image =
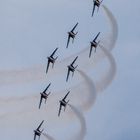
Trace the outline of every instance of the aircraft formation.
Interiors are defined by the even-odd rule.
[[[51,93],[50,90],[48,93],[48,90],[51,85],[51,83],[49,83],[46,88],[45,88],[43,92],[40,93],[39,107],[37,108],[41,109],[42,103],[44,98],[44,103],[46,104],[48,98]],[[78,56],[76,56],[72,62],[67,66],[68,70],[67,68],[66,82],[68,82],[70,73],[72,73],[72,78],[74,75],[74,73],[78,66],[79,65],[75,65],[76,62],[78,58]],[[48,61],[47,60],[46,75],[49,71],[50,63],[52,64],[52,68],[54,68],[54,64],[56,63],[58,56],[53,56],[56,55],[58,48],[56,48],[51,54],[51,55],[47,57]],[[65,111],[67,106],[70,100],[65,101],[70,93],[70,91],[69,90],[66,94],[59,102],[58,116],[59,118],[62,110],[62,106],[64,110],[65,113]],[[68,33],[68,37],[66,47],[67,50],[69,46],[69,44],[72,38],[72,43],[74,43],[74,40],[78,32],[79,31],[75,32],[75,31],[79,23],[77,22],[74,26]],[[97,40],[100,34],[100,32],[99,32],[90,43],[89,58],[91,57],[93,48],[94,48],[94,52],[96,52],[97,47],[99,46],[100,40],[98,42]],[[36,140],[37,135],[39,140],[41,135],[42,134],[44,129],[41,129],[42,126],[44,122],[44,119],[34,131],[34,140]],[[98,11],[101,4],[103,0],[101,1],[97,0],[93,0],[93,6],[92,17],[93,17],[95,10],[96,6],[98,8],[97,11]]]

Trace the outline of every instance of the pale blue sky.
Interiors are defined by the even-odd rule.
[[[89,41],[91,41],[97,32],[101,31],[103,37],[108,31],[109,27],[103,12],[102,7],[97,15],[95,11],[95,16],[91,19],[92,4],[92,0],[83,1],[79,0],[74,1],[62,0],[58,1],[54,0],[40,0],[42,1],[34,0],[5,0],[0,2],[0,67],[0,71],[3,70],[20,69],[40,64],[45,65],[46,63],[46,57],[57,47],[62,48],[58,52],[61,58],[71,55],[89,45]],[[127,0],[121,1],[122,0],[114,1],[104,0],[104,4],[111,10],[117,20],[119,32],[117,43],[112,53],[116,61],[117,67],[117,73],[113,82],[101,95],[99,95],[93,108],[85,114],[87,125],[87,134],[85,140],[106,140],[110,139],[121,140],[135,140],[140,139],[140,113],[139,109],[140,105],[139,84],[140,76],[139,72],[140,66],[139,59],[140,61],[140,50],[139,46],[140,28],[139,29],[140,21],[140,2],[136,0],[132,5],[132,1]],[[33,130],[43,117],[43,115],[40,117],[34,118],[33,122],[23,124],[23,126],[18,122],[23,120],[18,117],[17,123],[13,127],[13,122],[8,118],[2,118],[0,121],[1,126],[0,131],[5,135],[1,136],[3,140],[27,139],[32,139]],[[46,84],[37,82],[35,88],[33,84],[24,85],[26,89],[24,91],[20,91],[20,89],[25,89],[20,85],[9,86],[5,85],[0,86],[0,96],[4,96],[4,94],[13,94],[19,96],[20,92],[27,94],[33,91],[42,89]],[[67,31],[77,22],[79,22],[78,28],[79,34],[74,44],[70,46],[69,51],[65,49],[67,37]],[[46,133],[48,131],[54,136],[64,139],[62,133],[68,126],[63,124],[63,126],[57,125],[51,122],[45,122]],[[0,113],[2,113],[9,108],[1,104]],[[14,108],[10,108],[10,112],[14,110]],[[71,124],[70,126],[71,130],[74,127]],[[62,128],[61,134],[59,128]],[[70,134],[73,135],[73,129]],[[20,110],[20,104],[18,109]],[[47,114],[46,119],[47,121]]]

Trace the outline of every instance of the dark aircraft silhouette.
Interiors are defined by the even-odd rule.
[[[99,10],[100,4],[101,4],[103,0],[101,1],[97,0],[93,0],[93,6],[92,17],[94,15],[95,7],[97,6],[98,7],[97,12]]]
[[[61,112],[62,106],[64,107],[64,112],[65,110],[67,105],[69,101],[70,100],[66,101],[65,100],[70,92],[69,90],[68,92],[63,99],[59,101],[60,103],[59,111],[58,114],[59,117]]]
[[[71,70],[72,73],[72,77],[74,74],[74,72],[78,65],[74,67],[73,65],[77,59],[79,57],[77,56],[71,64],[67,66],[68,68],[67,76],[66,81],[67,83],[69,76]]]
[[[39,137],[39,140],[42,133],[44,129],[40,130],[40,128],[42,125],[44,121],[44,119],[40,124],[36,130],[34,130],[34,140],[36,140],[36,136],[37,136]]]
[[[78,32],[74,33],[75,28],[77,27],[78,23],[76,23],[76,24],[70,32],[68,32],[68,36],[67,45],[66,47],[67,49],[70,41],[70,37],[71,38],[73,39],[72,42],[73,44],[74,40],[75,37]]]
[[[100,42],[101,41],[96,42],[96,40],[98,37],[100,33],[100,31],[96,36],[92,42],[90,42],[91,45],[90,48],[89,58],[91,55],[93,46],[95,49],[95,53],[96,51],[96,49]]]
[[[48,58],[48,62],[46,72],[47,74],[49,67],[50,63],[52,63],[52,69],[54,66],[55,61],[58,57],[55,58],[53,57],[58,48],[56,48],[53,52]]]
[[[51,84],[51,82],[41,94],[40,92],[41,96],[40,99],[39,108],[40,110],[41,104],[43,99],[45,99],[45,105],[47,100],[47,99],[51,92],[50,92],[47,94],[46,92],[50,86]]]

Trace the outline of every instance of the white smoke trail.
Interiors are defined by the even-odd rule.
[[[82,104],[80,106],[85,109],[87,109],[91,107],[94,103],[96,99],[96,88],[99,93],[100,92],[102,91],[109,86],[109,85],[112,81],[115,76],[116,70],[116,64],[114,59],[112,55],[105,48],[101,47],[102,51],[104,52],[108,59],[110,63],[110,67],[108,71],[105,74],[105,76],[102,76],[100,80],[94,84],[91,78],[86,75],[83,71],[79,70],[78,71],[79,73],[83,78],[85,82],[86,83],[80,83],[82,84],[78,85],[78,88],[82,88],[84,84],[85,88],[85,89],[81,90],[84,91],[84,94],[81,94],[81,98],[82,96],[87,97],[86,100],[87,98],[86,102],[82,102]],[[5,102],[6,104],[11,102],[15,103],[14,102],[20,101],[18,102],[25,101],[30,100],[28,101],[38,98],[38,96],[34,95],[33,96],[21,97],[20,98],[16,97],[15,98],[13,97],[4,99],[0,98],[2,104],[3,101],[3,103]],[[72,89],[74,94],[75,93],[79,93],[79,91],[77,92],[77,88],[72,87],[69,89]],[[77,95],[77,97],[80,97],[80,96]],[[55,99],[57,98],[55,97],[54,97]],[[59,95],[58,93],[57,95]],[[96,84],[96,87],[95,86]],[[76,102],[77,104],[77,101]]]
[[[84,93],[82,93],[86,95],[84,96],[88,96],[88,98],[86,102],[86,103],[83,104],[83,106],[81,106],[82,108],[89,109],[95,102],[97,94],[96,95],[96,90],[93,80],[85,73],[81,70],[78,70],[78,71],[81,76],[85,81],[87,87],[87,91]]]
[[[74,140],[84,140],[84,138],[86,134],[86,122],[82,112],[77,108],[74,106],[70,104],[69,105],[72,110],[74,114],[75,115],[76,115],[80,122],[81,128],[80,129],[80,133],[79,131],[78,135],[74,136]],[[55,140],[53,137],[48,134],[44,133],[42,133],[45,138],[49,140]]]
[[[87,132],[86,127],[86,122],[82,112],[77,108],[74,106],[70,104],[69,105],[70,107],[79,120],[80,122],[81,127],[80,131],[77,136],[76,135],[74,139],[77,140],[84,140],[85,134],[86,136],[86,130]]]
[[[96,96],[97,96],[96,91],[99,92],[103,91],[106,87],[107,88],[112,81],[115,75],[116,71],[116,65],[115,61],[113,57],[108,50],[109,49],[111,49],[110,47],[108,48],[108,45],[103,43],[104,45],[104,47],[101,46],[101,50],[102,50],[104,56],[106,56],[109,61],[110,65],[109,70],[105,74],[99,81],[94,84],[90,78],[84,72],[80,70],[78,70],[79,73],[83,78],[85,82],[81,86],[82,86],[86,84],[86,88],[84,88],[88,90],[84,93],[81,93],[81,99],[83,96],[83,98],[88,95],[88,100],[80,107],[84,108],[83,110],[88,109],[93,106],[94,102],[95,104]],[[7,76],[10,76],[4,81],[0,81],[0,83],[4,85],[7,84],[16,83],[20,83],[29,81],[31,82],[35,80],[36,81],[41,80],[39,79],[44,79],[45,76],[43,74],[42,65],[41,68],[39,67],[31,69],[29,69],[21,71],[12,71],[12,74],[11,71],[7,73],[7,72],[0,73],[1,76],[3,77],[2,80]],[[76,139],[81,140],[83,140],[85,136],[86,132],[86,124],[84,118],[81,113],[78,112],[77,108],[74,107],[70,105],[71,109],[75,112],[80,121],[81,125],[81,128],[79,134],[76,138]],[[112,37],[110,39],[110,44],[115,45],[116,37],[117,39],[117,34],[113,33]],[[81,58],[83,58],[82,60],[84,59],[82,62],[83,66],[85,67],[86,62],[84,58],[85,58],[86,55],[84,51],[81,51],[80,54]],[[64,63],[65,65],[67,61],[73,57],[73,56],[68,57],[70,58],[65,59],[65,61],[58,64],[62,64],[57,66],[61,67]],[[65,72],[63,71],[65,70],[61,71],[63,69],[55,69],[56,73],[58,74]],[[110,17],[110,13],[107,8],[103,7],[109,16],[109,18],[112,18],[112,14]],[[53,140],[53,138],[46,134],[45,137],[51,140]],[[87,67],[88,69],[93,67],[93,65],[90,65],[90,67],[88,62]],[[30,99],[37,98],[37,96],[34,96],[34,95],[30,97]],[[27,97],[25,99],[24,97],[25,104],[27,99],[29,98]],[[8,98],[7,101],[13,100],[13,99]],[[17,100],[15,97],[14,100],[14,101],[18,101]],[[31,107],[30,113],[32,113],[32,109]],[[24,110],[23,113],[26,113],[26,110]],[[22,111],[18,114],[20,115]],[[9,117],[10,115],[12,113],[9,113]],[[85,50],[87,51],[87,47]],[[22,100],[20,97],[19,99]],[[44,112],[46,113],[45,109]],[[80,88],[80,85],[79,87],[77,88]],[[73,87],[70,88],[73,89]],[[16,112],[13,113],[16,114]],[[114,32],[116,29],[113,31]],[[98,59],[97,55],[96,56]]]
[[[112,55],[108,53],[106,49],[106,52],[104,47],[103,52],[106,56],[107,54],[107,57],[111,65],[110,64],[110,68],[106,75],[102,78],[101,79],[100,81],[96,83],[97,89],[98,92],[103,90],[104,89],[110,84],[113,79],[113,78],[115,75],[116,69],[115,60],[114,60]],[[30,96],[32,97],[28,97],[14,98],[15,99],[11,98],[10,98],[5,101],[9,101],[16,100],[14,101],[19,100],[24,100],[33,98],[36,96]],[[95,100],[94,98],[96,98],[96,94],[94,94],[92,94],[92,90],[94,90],[94,93],[96,93],[95,91],[95,87],[94,89],[91,89],[91,86],[89,87],[88,85],[88,87],[90,90],[89,89],[89,93],[92,97],[94,95],[93,100],[94,99]],[[81,72],[81,75],[83,75],[83,77],[87,79],[86,82],[88,82],[89,85],[94,85],[93,83],[91,84],[91,80]],[[91,103],[95,101],[89,100],[88,100],[88,103],[91,104],[93,104]],[[29,74],[30,76],[30,73],[28,70],[25,72],[29,73],[27,75]],[[109,40],[114,40],[116,39],[112,39],[112,38]],[[22,74],[24,74],[25,70],[24,72],[24,69]],[[35,74],[36,73],[32,73],[31,71],[31,74]],[[89,105],[84,105],[87,106],[91,106]],[[106,12],[109,13],[110,15],[110,12]],[[90,98],[90,95],[89,98],[91,99],[93,98]],[[111,16],[110,16],[111,18],[113,17]],[[40,73],[39,71],[38,75]],[[16,75],[16,73],[13,74]],[[73,87],[70,88],[73,89]],[[116,37],[115,34],[114,36]],[[114,70],[111,69],[113,68]],[[24,78],[24,75],[23,76]],[[37,96],[36,97],[37,99]]]
[[[107,16],[106,16],[109,21],[110,25],[110,31],[111,29],[109,36],[107,40],[106,40],[108,43],[106,47],[106,49],[111,50],[115,47],[115,44],[117,40],[118,36],[118,25],[116,20],[114,16],[110,10],[104,5],[102,5],[104,11]],[[104,45],[104,40],[103,42],[100,43]]]
[[[46,78],[45,70],[45,66],[40,65],[38,66],[20,70],[0,70],[0,86],[5,85],[17,84],[33,82],[41,80],[45,80]],[[84,49],[78,53],[64,59],[64,60],[57,62],[54,69],[48,72],[47,79],[52,78],[53,80],[55,76],[58,75],[60,76],[66,72],[66,68],[68,64],[68,62],[71,62],[74,57],[78,55],[79,55],[80,58],[85,58],[83,59],[81,64],[79,64],[80,69],[86,69],[86,70],[93,67],[93,66],[87,57],[89,52],[89,45],[88,47]],[[118,33],[118,28],[117,23],[113,15],[108,9],[107,7],[103,5],[103,8],[107,17],[109,20],[111,31],[109,37],[106,38],[105,41],[101,41],[101,44],[109,50],[111,50],[114,48]],[[103,53],[98,51],[95,56],[94,58],[94,62],[93,64],[97,63],[99,60],[99,58],[102,58],[104,54]],[[86,65],[87,67],[84,66]]]
[[[44,137],[48,140],[55,140],[53,137],[45,133],[42,133]]]
[[[84,110],[89,110],[90,107],[95,103],[96,97],[96,91],[94,83],[90,77],[85,73],[81,70],[78,70],[79,73],[82,78],[83,78],[84,82],[81,82],[80,84],[73,86],[75,87],[70,87],[69,91],[70,90],[72,90],[71,93],[71,103],[77,106],[78,106]],[[1,104],[2,105],[6,107],[7,106],[13,106],[14,109],[16,105],[19,104],[24,106],[24,111],[21,111],[21,108],[19,111],[12,113],[19,116],[26,113],[34,113],[33,106],[32,102],[40,98],[35,94],[32,95],[23,97],[0,98]],[[67,91],[59,91],[59,93],[53,93],[53,98],[49,98],[49,104],[47,101],[48,106],[57,106],[56,102],[54,101],[58,100],[61,92],[64,93]],[[0,115],[0,116],[9,116],[9,114],[7,112],[6,115]],[[50,108],[48,109],[47,110],[50,115],[49,111],[53,110],[51,109],[53,108]],[[28,109],[27,108],[25,113],[25,108],[27,105]],[[44,107],[44,111],[46,114],[46,111]],[[78,98],[79,100],[76,99]],[[4,117],[0,117],[2,118]],[[35,110],[36,112],[36,109]]]
[[[100,47],[104,53],[108,60],[110,64],[109,70],[106,72],[104,76],[102,76],[100,80],[95,83],[97,92],[102,92],[104,90],[110,85],[114,78],[116,74],[116,63],[114,58],[110,52],[105,48],[102,46],[100,46]]]

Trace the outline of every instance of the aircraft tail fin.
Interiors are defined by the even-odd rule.
[[[100,41],[98,41],[97,46],[99,45]]]
[[[95,51],[94,51],[96,54],[96,48],[95,46]]]
[[[75,69],[79,66],[77,64],[77,67],[76,65],[74,69]]]
[[[41,133],[45,130],[43,129],[42,129]]]
[[[67,102],[68,105],[69,101],[69,99]]]
[[[72,40],[72,43],[74,43],[74,37]]]
[[[74,72],[72,72],[72,78],[74,76]]]
[[[68,103],[69,103],[69,99],[66,103],[66,106],[65,105],[64,112],[66,109],[66,107]]]
[[[52,69],[54,67],[54,63],[52,63]]]
[[[48,97],[51,93],[50,91],[48,94]]]
[[[100,42],[101,41],[98,41],[97,46],[95,47],[95,51],[96,53],[96,49]]]
[[[58,56],[54,59],[56,60],[58,57]]]
[[[97,9],[97,13],[99,10],[99,6]]]
[[[45,100],[45,105],[47,101],[47,97]]]

